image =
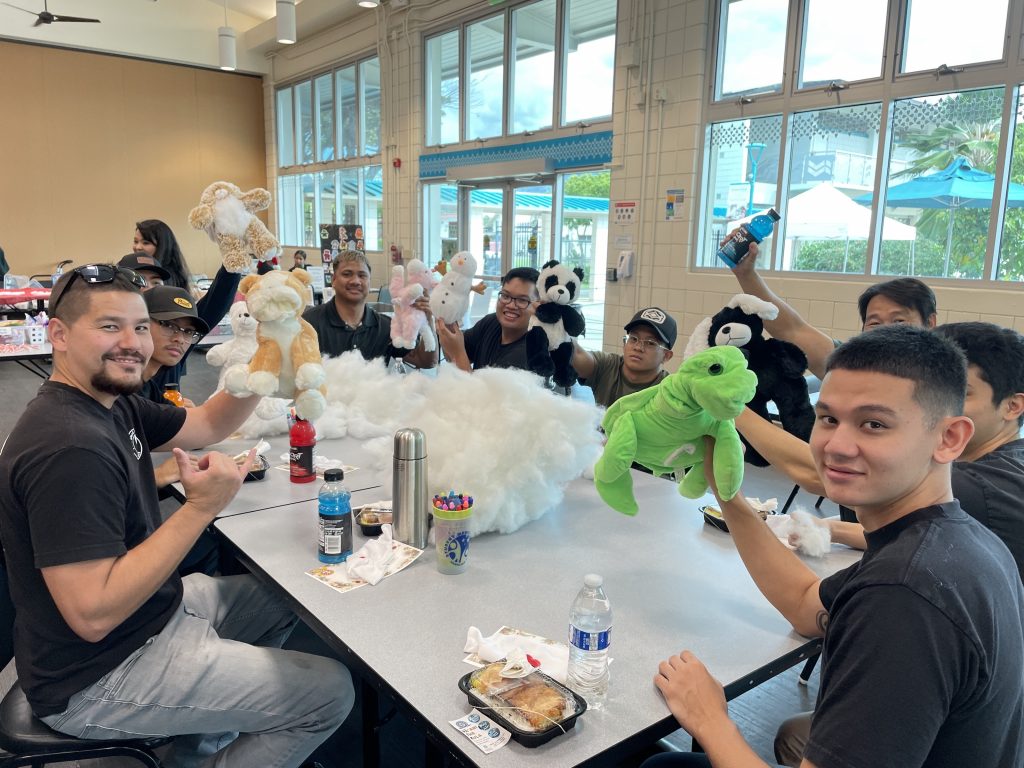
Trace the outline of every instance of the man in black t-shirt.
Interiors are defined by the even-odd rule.
[[[993,533],[962,512],[951,491],[950,466],[968,444],[974,427],[963,413],[968,367],[956,345],[927,330],[893,325],[855,338],[832,353],[821,389],[811,447],[829,497],[854,509],[865,528],[868,548],[861,562],[822,580],[781,544],[740,494],[719,504],[742,560],[762,593],[802,635],[823,637],[821,685],[802,768],[995,768],[1024,765],[1024,589],[1007,548]],[[662,663],[655,681],[675,718],[698,740],[714,765],[761,765],[729,718],[722,688],[693,654],[686,651]],[[672,766],[675,756],[652,758],[651,765]],[[688,755],[678,764],[697,765]]]
[[[369,262],[361,250],[340,251],[332,263],[332,277],[333,299],[306,310],[302,318],[312,325],[318,335],[320,351],[323,355],[337,356],[357,348],[366,360],[400,357],[407,363],[418,368],[433,368],[437,362],[437,352],[424,350],[422,337],[414,350],[396,348],[390,343],[391,318],[367,305],[371,272]],[[433,321],[427,297],[421,297],[412,306],[425,312],[429,323]]]
[[[458,323],[450,325],[438,320],[436,326],[439,341],[447,359],[466,372],[487,367],[514,368],[528,370],[526,339],[527,331],[539,297],[536,284],[539,274],[534,268],[522,267],[513,269],[503,276],[496,304],[496,312],[483,317],[464,333]]]
[[[85,265],[65,274],[52,293],[49,333],[55,369],[20,419],[0,452],[0,530],[15,609],[15,656],[20,683],[35,713],[54,729],[80,738],[122,738],[141,735],[179,735],[164,765],[193,765],[217,752],[218,766],[297,765],[342,722],[352,705],[352,686],[347,671],[334,661],[278,650],[296,620],[282,601],[250,576],[213,579],[199,574],[180,579],[175,569],[197,538],[236,493],[253,457],[240,466],[223,454],[209,453],[193,468],[183,450],[219,442],[254,410],[258,397],[239,399],[220,392],[199,408],[183,409],[155,404],[134,395],[153,347],[149,316],[136,273],[109,264]],[[161,523],[149,448],[175,451],[188,501]]]

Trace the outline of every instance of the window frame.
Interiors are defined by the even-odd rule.
[[[1010,0],[1007,15],[1007,39],[1002,60],[954,65],[949,73],[939,73],[937,69],[903,73],[900,69],[908,26],[908,5],[901,0],[889,0],[883,50],[884,64],[881,77],[840,83],[835,90],[828,83],[799,88],[808,0],[789,0],[782,90],[717,97],[718,75],[724,53],[723,9],[728,0],[714,0],[705,61],[708,77],[699,147],[700,204],[695,241],[699,246],[691,251],[688,267],[691,271],[720,275],[726,266],[699,266],[708,231],[707,215],[712,127],[723,122],[782,115],[779,167],[775,197],[776,209],[785,220],[789,185],[791,119],[796,113],[881,102],[882,112],[876,149],[873,187],[884,202],[892,144],[891,132],[895,103],[900,100],[997,87],[1004,88],[1001,132],[994,171],[997,194],[992,206],[982,278],[978,279],[939,277],[925,278],[951,287],[1024,289],[1024,281],[998,280],[998,268],[1012,147],[1019,97],[1024,91],[1024,42],[1013,49],[1012,41],[1024,35],[1024,3]],[[812,272],[779,269],[785,238],[774,237],[770,254],[763,254],[759,271],[773,275],[835,281],[857,281],[896,277],[878,274],[884,206],[872,205],[865,273]]]

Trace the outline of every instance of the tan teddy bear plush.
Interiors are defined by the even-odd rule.
[[[279,242],[254,214],[269,207],[271,200],[270,194],[266,189],[257,188],[244,192],[231,182],[217,181],[208,186],[201,195],[200,204],[189,213],[189,222],[193,228],[205,231],[213,242],[218,245],[225,269],[232,273],[246,274],[250,273],[251,257],[255,256],[259,261],[266,261],[281,253]]]
[[[248,364],[240,363],[231,366],[225,373],[224,388],[231,394],[242,398],[251,394],[294,398],[297,416],[308,420],[317,419],[326,407],[326,375],[321,362],[317,335],[312,326],[301,318],[309,291],[310,277],[303,269],[287,272],[274,270],[263,275],[249,275],[240,282],[239,291],[244,294],[250,315],[257,320],[257,351]]]

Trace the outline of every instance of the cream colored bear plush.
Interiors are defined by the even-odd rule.
[[[326,405],[326,375],[322,365],[317,335],[312,326],[301,318],[309,291],[310,277],[303,269],[289,272],[275,270],[261,276],[249,275],[240,282],[239,291],[245,295],[249,312],[259,323],[257,330],[258,349],[248,364],[237,363],[227,370],[224,383],[226,391],[239,398],[253,394],[294,398],[297,416],[309,420],[316,419],[322,414]]]
[[[189,213],[189,222],[193,228],[205,231],[213,242],[219,247],[224,267],[230,272],[244,274],[250,273],[251,258],[255,256],[259,261],[266,261],[281,253],[279,242],[254,214],[269,207],[271,200],[270,194],[266,189],[256,188],[245,192],[230,182],[218,181],[209,185],[201,195],[200,204]]]

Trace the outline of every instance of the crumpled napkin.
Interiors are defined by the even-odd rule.
[[[394,556],[394,552],[392,548],[392,524],[382,524],[382,534],[375,539],[370,539],[356,552],[347,559],[346,563],[350,578],[359,578],[371,585],[376,585],[384,576],[388,565]]]
[[[493,662],[503,659],[513,660],[519,658],[515,653],[519,649],[523,654],[528,654],[540,662],[540,669],[551,677],[564,684],[566,682],[568,662],[568,649],[566,645],[534,636],[524,635],[505,634],[499,631],[488,637],[484,637],[478,628],[471,626],[468,631],[464,652],[475,654],[484,661]]]
[[[796,509],[786,515],[769,515],[766,522],[776,536],[806,555],[814,557],[822,557],[831,550],[831,531],[826,522],[801,509]]]
[[[342,469],[348,472],[356,468],[345,464],[342,460],[331,459],[314,452],[313,463],[314,470],[319,473],[331,469]],[[281,463],[288,464],[290,460],[289,453],[285,453],[280,456]],[[269,449],[269,444],[266,445]]]

